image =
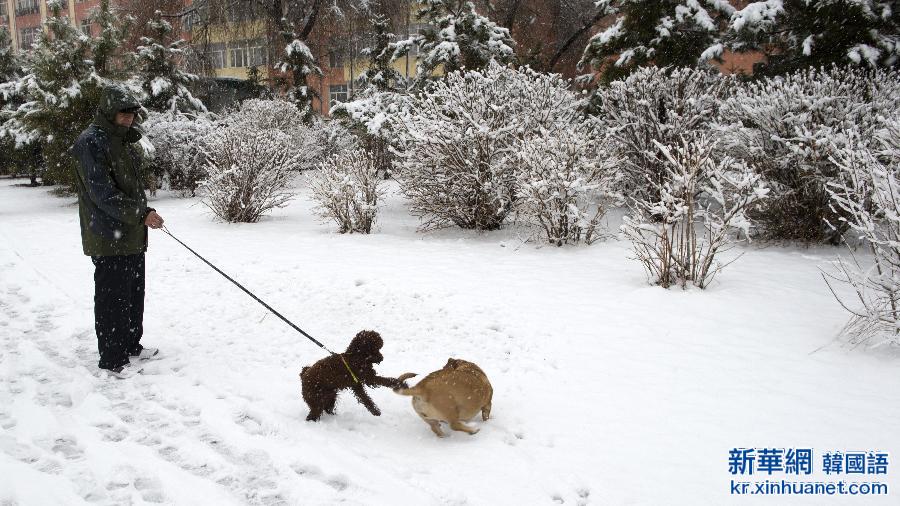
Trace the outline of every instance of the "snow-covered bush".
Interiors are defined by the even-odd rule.
[[[151,113],[142,125],[147,138],[154,148],[154,155],[149,167],[156,180],[150,189],[168,188],[184,196],[194,196],[199,185],[206,175],[205,171],[206,159],[204,144],[209,134],[213,131],[214,125],[207,117],[202,115],[195,117],[165,113]]]
[[[716,257],[737,240],[749,239],[750,222],[747,216],[747,210],[765,197],[767,190],[759,175],[752,173],[744,163],[728,157],[717,158],[716,143],[704,134],[691,140],[683,137],[677,145],[666,145],[653,141],[665,161],[663,179],[649,182],[658,198],[634,197],[629,203],[631,214],[625,217],[621,230],[632,243],[635,258],[642,263],[652,282],[666,288],[678,283],[684,288],[689,281],[699,288],[705,288],[724,266]]]
[[[282,99],[252,99],[244,101],[241,105],[225,114],[219,122],[224,127],[259,133],[272,132],[280,132],[292,139],[286,149],[300,156],[299,170],[310,170],[332,155],[354,147],[353,136],[335,121],[316,118],[306,121],[304,113],[292,103]]]
[[[452,72],[444,80],[433,83],[420,94],[413,97],[389,120],[396,133],[391,149],[400,170],[398,178],[404,192],[412,201],[413,213],[425,219],[424,229],[456,225],[466,229],[491,230],[499,228],[512,209],[516,197],[517,167],[515,156],[522,141],[549,129],[558,123],[573,125],[578,122],[577,99],[560,76],[539,73],[526,68],[513,70],[492,61],[484,71]]]
[[[205,146],[207,158],[205,168],[208,178],[201,184],[205,192],[203,202],[220,218],[229,222],[256,222],[264,214],[274,208],[281,207],[294,197],[290,185],[300,167],[300,156],[290,148],[292,140],[287,134],[277,131],[247,131],[233,127],[226,127],[215,131],[209,136]]]
[[[666,159],[652,141],[665,145],[677,145],[682,137],[691,138],[708,130],[715,119],[722,101],[731,86],[731,80],[706,71],[693,68],[668,68],[646,67],[636,70],[626,78],[598,88],[591,100],[591,110],[609,129],[615,153],[622,158],[626,177],[623,182],[626,190],[654,199],[659,197],[655,190],[667,176]]]
[[[425,219],[423,229],[438,228],[454,224],[465,229],[489,230],[498,229],[512,209],[515,191],[515,166],[511,159],[516,141],[517,118],[513,100],[509,95],[510,87],[504,81],[511,79],[496,65],[483,72],[453,72],[443,81],[435,82],[421,94],[412,99],[409,109],[399,120],[397,140],[401,148],[394,150],[400,170],[399,181],[404,192],[412,201],[412,212]]]
[[[330,157],[320,164],[318,171],[311,172],[307,179],[314,199],[318,204],[316,211],[321,217],[333,220],[339,224],[339,233],[370,233],[376,215],[378,202],[383,193],[379,187],[380,180],[377,168],[368,154],[359,149]]]
[[[599,239],[598,227],[609,205],[619,202],[621,198],[612,191],[616,185],[618,161],[605,146],[604,134],[596,122],[587,121],[579,125],[561,125],[541,135],[526,139],[519,149],[516,161],[518,165],[517,210],[527,221],[539,226],[548,242],[557,246],[584,241],[589,244]]]
[[[897,72],[860,70],[833,67],[829,69],[809,69],[788,75],[747,83],[735,89],[732,95],[722,104],[720,129],[724,148],[732,155],[745,161],[761,173],[772,188],[772,196],[754,216],[768,238],[838,243],[845,224],[840,218],[841,209],[830,206],[826,185],[839,179],[842,173],[832,159],[836,151],[847,143],[846,132],[852,128],[868,138],[873,132],[873,120],[876,115],[900,112],[900,76]],[[826,221],[836,225],[837,229],[827,226]]]
[[[848,299],[840,297],[832,290],[839,302],[852,316],[844,330],[854,343],[871,342],[875,344],[891,343],[900,345],[900,119],[895,116],[879,118],[880,127],[874,136],[874,141],[863,138],[858,132],[851,132],[848,142],[836,147],[833,161],[846,176],[828,183],[827,190],[835,205],[842,211],[841,216],[852,242],[859,242],[871,251],[871,265],[868,259],[861,261],[852,252],[849,260],[841,259],[835,263],[833,272],[827,273],[826,282],[835,281],[848,284],[856,293]]]
[[[395,126],[390,119],[399,116],[407,107],[409,96],[391,91],[377,91],[374,87],[367,89],[356,95],[352,101],[335,105],[331,110],[332,117],[338,119],[348,126],[349,130],[355,134],[362,148],[366,150],[373,159],[375,166],[387,176],[393,173],[393,158],[389,150],[390,143],[395,137]]]

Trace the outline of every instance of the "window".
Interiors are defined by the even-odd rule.
[[[16,15],[19,16],[38,13],[39,11],[39,7],[38,0],[16,0]]]
[[[268,63],[267,47],[264,40],[249,41],[249,66],[264,66]]]
[[[92,36],[92,27],[91,20],[89,19],[83,19],[80,24],[80,28],[81,32],[89,36]]]
[[[348,101],[348,88],[346,84],[341,84],[337,85],[329,85],[329,101],[330,107],[337,103],[342,103]]]
[[[422,35],[427,28],[427,24],[419,23],[409,24],[408,31],[408,40],[418,35]],[[410,47],[409,55],[412,56],[418,55],[417,54],[418,49],[416,44],[412,44]]]
[[[233,47],[229,49],[231,67],[244,67],[248,66],[249,61],[248,54],[248,47]]]
[[[190,13],[183,16],[182,24],[185,32],[191,32],[193,28],[196,24],[200,23],[201,19],[200,14],[195,11]]]
[[[32,27],[19,30],[19,42],[20,48],[25,49],[29,49],[33,47],[35,43],[39,33],[41,33],[41,27]]]
[[[244,20],[248,17],[246,11],[246,7],[237,4],[239,2],[233,2],[228,6],[226,7],[226,11],[225,16],[228,22],[239,22]]]
[[[344,64],[343,52],[339,49],[335,49],[329,53],[329,66],[332,68],[343,68]]]
[[[209,58],[212,68],[216,69],[220,69],[225,67],[225,49],[223,44],[210,44],[209,47],[209,53],[208,51]]]

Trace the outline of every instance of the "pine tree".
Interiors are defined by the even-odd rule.
[[[121,17],[113,13],[110,8],[109,0],[101,0],[99,7],[90,17],[91,22],[100,26],[100,34],[91,41],[91,54],[94,67],[97,74],[105,78],[122,78],[122,68],[114,65],[112,61],[116,52],[121,46],[126,34],[133,22],[133,17],[129,15]]]
[[[138,84],[146,96],[144,106],[151,110],[162,112],[206,112],[206,108],[200,100],[194,97],[188,89],[189,84],[197,80],[197,76],[183,71],[178,64],[184,52],[182,47],[186,41],[182,39],[173,40],[173,28],[168,22],[162,19],[160,11],[156,11],[155,16],[147,25],[149,36],[140,38],[142,45],[137,48],[138,76]]]
[[[304,122],[311,122],[313,117],[312,100],[319,96],[315,89],[309,87],[308,80],[311,75],[322,76],[323,72],[317,64],[311,51],[304,41],[299,38],[295,32],[291,31],[283,35],[292,39],[286,46],[278,67],[282,72],[290,74],[292,81],[286,93],[287,99],[303,112]]]
[[[384,108],[391,108],[398,96],[396,92],[403,82],[403,76],[391,66],[393,53],[391,41],[395,35],[389,32],[389,19],[377,14],[369,20],[372,27],[372,46],[363,49],[361,53],[369,58],[369,67],[359,78],[362,88],[355,96],[354,102],[335,104],[331,111],[332,117],[341,119],[356,136],[374,164],[375,168],[387,177],[391,172],[392,160],[388,147],[392,133],[389,127],[379,128],[373,130],[368,127],[369,120],[375,117],[385,118],[389,112]]]
[[[15,97],[13,91],[15,87],[15,81],[19,79],[21,71],[18,58],[13,50],[9,33],[5,27],[0,27],[0,152],[4,152],[4,156],[0,157],[0,174],[13,173],[17,171],[14,148],[14,138],[3,135],[4,129],[3,124],[6,120],[5,116],[9,113],[4,109],[14,104]]]
[[[763,75],[778,75],[813,66],[827,67],[831,64],[855,64],[863,66],[897,66],[900,56],[900,8],[895,1],[857,0],[769,0],[751,3],[733,15],[729,32],[729,46],[738,51],[761,50],[767,55],[767,61],[758,64],[755,73]]]
[[[637,68],[648,65],[681,67],[694,66],[701,60],[719,57],[722,51],[720,36],[734,10],[727,0],[710,0],[703,2],[696,0],[601,0],[597,6],[607,10],[607,15],[615,15],[615,20],[609,27],[593,36],[586,46],[579,67],[589,66],[602,73],[604,81],[608,82],[628,75]]]
[[[391,44],[394,34],[389,32],[388,19],[380,15],[376,15],[369,20],[372,27],[372,46],[362,49],[361,54],[369,58],[369,67],[359,80],[363,87],[371,87],[378,91],[385,91],[393,89],[402,81],[402,75],[391,66],[393,53]]]
[[[44,184],[63,184],[73,187],[74,161],[67,151],[81,131],[90,123],[97,109],[104,79],[96,73],[90,56],[93,40],[73,27],[62,14],[61,0],[49,0],[48,5],[50,12],[45,24],[48,33],[40,33],[26,68],[26,75],[17,83],[17,90],[24,96],[25,102],[17,108],[12,118],[5,125],[7,132],[15,136],[17,146],[39,141],[46,164],[43,179]]]
[[[14,82],[20,77],[21,71],[21,67],[20,62],[12,46],[9,32],[4,27],[0,27],[0,109],[1,111],[12,98],[12,91]],[[0,122],[4,121],[1,115],[0,117]]]
[[[393,44],[394,53],[392,58],[396,60],[408,53],[412,47],[416,47],[421,55],[417,65],[417,81],[421,86],[438,67],[442,67],[445,74],[461,69],[478,70],[485,68],[491,60],[506,64],[515,60],[514,42],[508,29],[499,26],[488,18],[477,13],[472,2],[465,0],[419,0],[420,6],[417,17],[429,23],[422,33]]]
[[[12,47],[10,35],[8,31],[5,27],[0,27],[0,83],[4,83],[12,81],[17,77],[20,68],[18,59]]]

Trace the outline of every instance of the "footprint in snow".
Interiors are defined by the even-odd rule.
[[[78,444],[76,439],[71,436],[62,436],[55,439],[51,450],[52,452],[60,455],[67,460],[73,461],[82,460],[84,459],[84,451]]]
[[[343,491],[350,487],[350,480],[345,476],[340,474],[336,475],[326,476],[322,472],[317,466],[298,463],[294,463],[290,467],[297,475],[306,478],[315,479],[329,486],[338,491]]]

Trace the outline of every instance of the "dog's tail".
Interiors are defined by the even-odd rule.
[[[411,396],[418,395],[419,391],[416,386],[411,388],[398,388],[392,390],[399,395],[404,395]],[[401,375],[396,379],[402,382],[417,375],[414,373],[405,373]]]

